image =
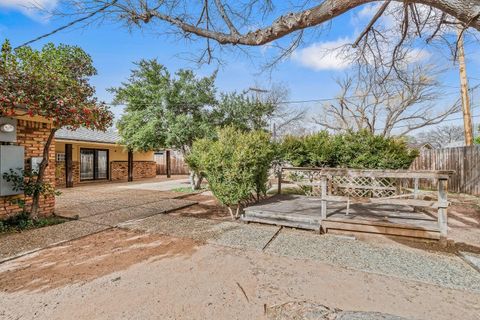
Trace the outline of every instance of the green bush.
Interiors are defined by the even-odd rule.
[[[32,219],[28,213],[24,212],[19,213],[11,216],[4,220],[0,221],[0,233],[4,233],[20,231],[29,229],[45,227],[46,226],[58,224],[68,220],[61,218],[53,216],[54,217],[41,217],[36,219]]]
[[[216,198],[229,209],[232,218],[237,217],[242,204],[252,199],[254,194],[259,195],[266,195],[267,188],[268,174],[274,155],[274,149],[268,133],[261,131],[244,132],[232,127],[227,127],[219,131],[217,140],[202,139],[195,142],[188,160],[207,177],[210,189]],[[232,209],[236,210],[235,216]]]
[[[418,150],[410,149],[403,139],[391,138],[372,134],[367,131],[352,132],[348,132],[340,134],[332,135],[325,130],[315,134],[301,137],[286,137],[280,147],[281,153],[284,159],[294,166],[311,167],[343,167],[365,169],[404,169],[408,168],[413,160],[418,156]]]

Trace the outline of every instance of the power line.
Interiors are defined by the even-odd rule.
[[[325,98],[321,98],[305,100],[296,100],[284,101],[274,102],[277,104],[299,104],[304,103],[321,102],[334,101],[340,98],[346,99],[355,98],[371,97],[376,95],[370,94],[365,95],[355,95],[344,97]],[[184,102],[178,102],[176,103],[169,103],[169,105],[202,106],[206,104],[199,104],[197,105]],[[142,104],[135,103],[136,106],[155,106],[159,103],[140,103]],[[122,103],[114,103],[110,102],[105,105],[114,106],[128,106],[128,104]],[[472,91],[480,87],[480,84],[478,84],[473,87],[468,90]],[[459,92],[448,92],[442,94],[445,95],[457,94]]]
[[[16,47],[15,49],[18,49],[22,47],[50,36],[58,32],[68,28],[78,23],[86,20],[105,10],[116,3],[119,0],[114,0],[110,3],[108,3],[96,10],[81,18],[72,21],[66,24],[47,33],[37,37],[22,44]]]
[[[458,118],[446,119],[441,121],[441,123],[455,121],[459,120],[463,120],[463,117],[456,117]],[[408,127],[411,125],[402,125],[400,126],[396,126],[394,127],[395,129],[400,128]],[[475,115],[477,116],[472,116],[471,119],[480,117],[480,115]]]

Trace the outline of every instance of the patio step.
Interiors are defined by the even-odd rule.
[[[320,221],[314,218],[306,216],[291,214],[288,215],[284,214],[279,214],[274,212],[262,211],[258,211],[246,210],[244,214],[241,216],[241,220],[247,222],[254,222],[259,223],[270,224],[280,226],[303,229],[319,231],[320,229]]]
[[[432,222],[432,226],[425,227],[423,228],[411,225],[394,225],[390,223],[372,222],[374,221],[344,220],[328,218],[322,222],[322,227],[326,233],[335,233],[340,232],[343,234],[371,233],[376,234],[381,234],[389,236],[397,236],[413,238],[418,238],[436,240],[440,240],[440,233],[438,227],[436,227],[434,222]]]

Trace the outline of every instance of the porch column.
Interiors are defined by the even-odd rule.
[[[128,150],[128,180],[129,182],[133,181],[133,152],[132,150]]]
[[[170,150],[166,150],[166,170],[167,178],[170,178],[171,176],[171,154]]]
[[[65,144],[65,167],[66,187],[68,188],[72,188],[73,186],[73,168],[72,153],[73,155],[72,148],[72,144]]]

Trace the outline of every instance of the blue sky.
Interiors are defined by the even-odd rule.
[[[225,64],[220,67],[217,82],[218,88],[223,91],[242,90],[255,85],[268,87],[270,81],[285,83],[290,89],[290,100],[303,100],[333,98],[339,90],[333,79],[342,75],[348,68],[332,54],[326,55],[318,50],[335,46],[354,37],[368,20],[372,7],[365,6],[334,20],[328,32],[323,32],[317,37],[310,37],[308,42],[291,57],[283,62],[271,73],[258,74],[259,67],[272,50],[268,47],[250,49],[254,57],[252,62],[237,51],[228,51],[221,55]],[[210,74],[217,66],[205,65],[199,67],[194,63],[181,57],[187,52],[198,52],[202,43],[187,43],[181,40],[155,35],[150,30],[143,32],[139,30],[127,31],[123,26],[114,24],[69,29],[31,45],[37,48],[48,42],[78,45],[91,55],[99,74],[93,80],[99,98],[107,102],[112,100],[106,89],[113,86],[117,86],[128,77],[133,62],[143,58],[156,58],[172,71],[181,68],[194,68],[201,75]],[[58,19],[48,19],[23,7],[29,0],[0,0],[0,40],[8,38],[14,46],[50,31],[66,22]],[[433,48],[429,48],[426,57],[448,67],[448,71],[441,79],[446,97],[442,100],[447,101],[458,97],[458,71],[451,61],[439,57]],[[480,59],[478,44],[471,44],[466,47],[470,82],[472,86],[480,83]],[[57,4],[56,0],[36,0],[51,9]],[[480,106],[474,109],[475,122],[479,122]],[[480,95],[476,94],[472,105],[478,106],[480,102],[476,97]],[[319,108],[312,105],[312,112]],[[116,114],[121,111],[117,107]]]

